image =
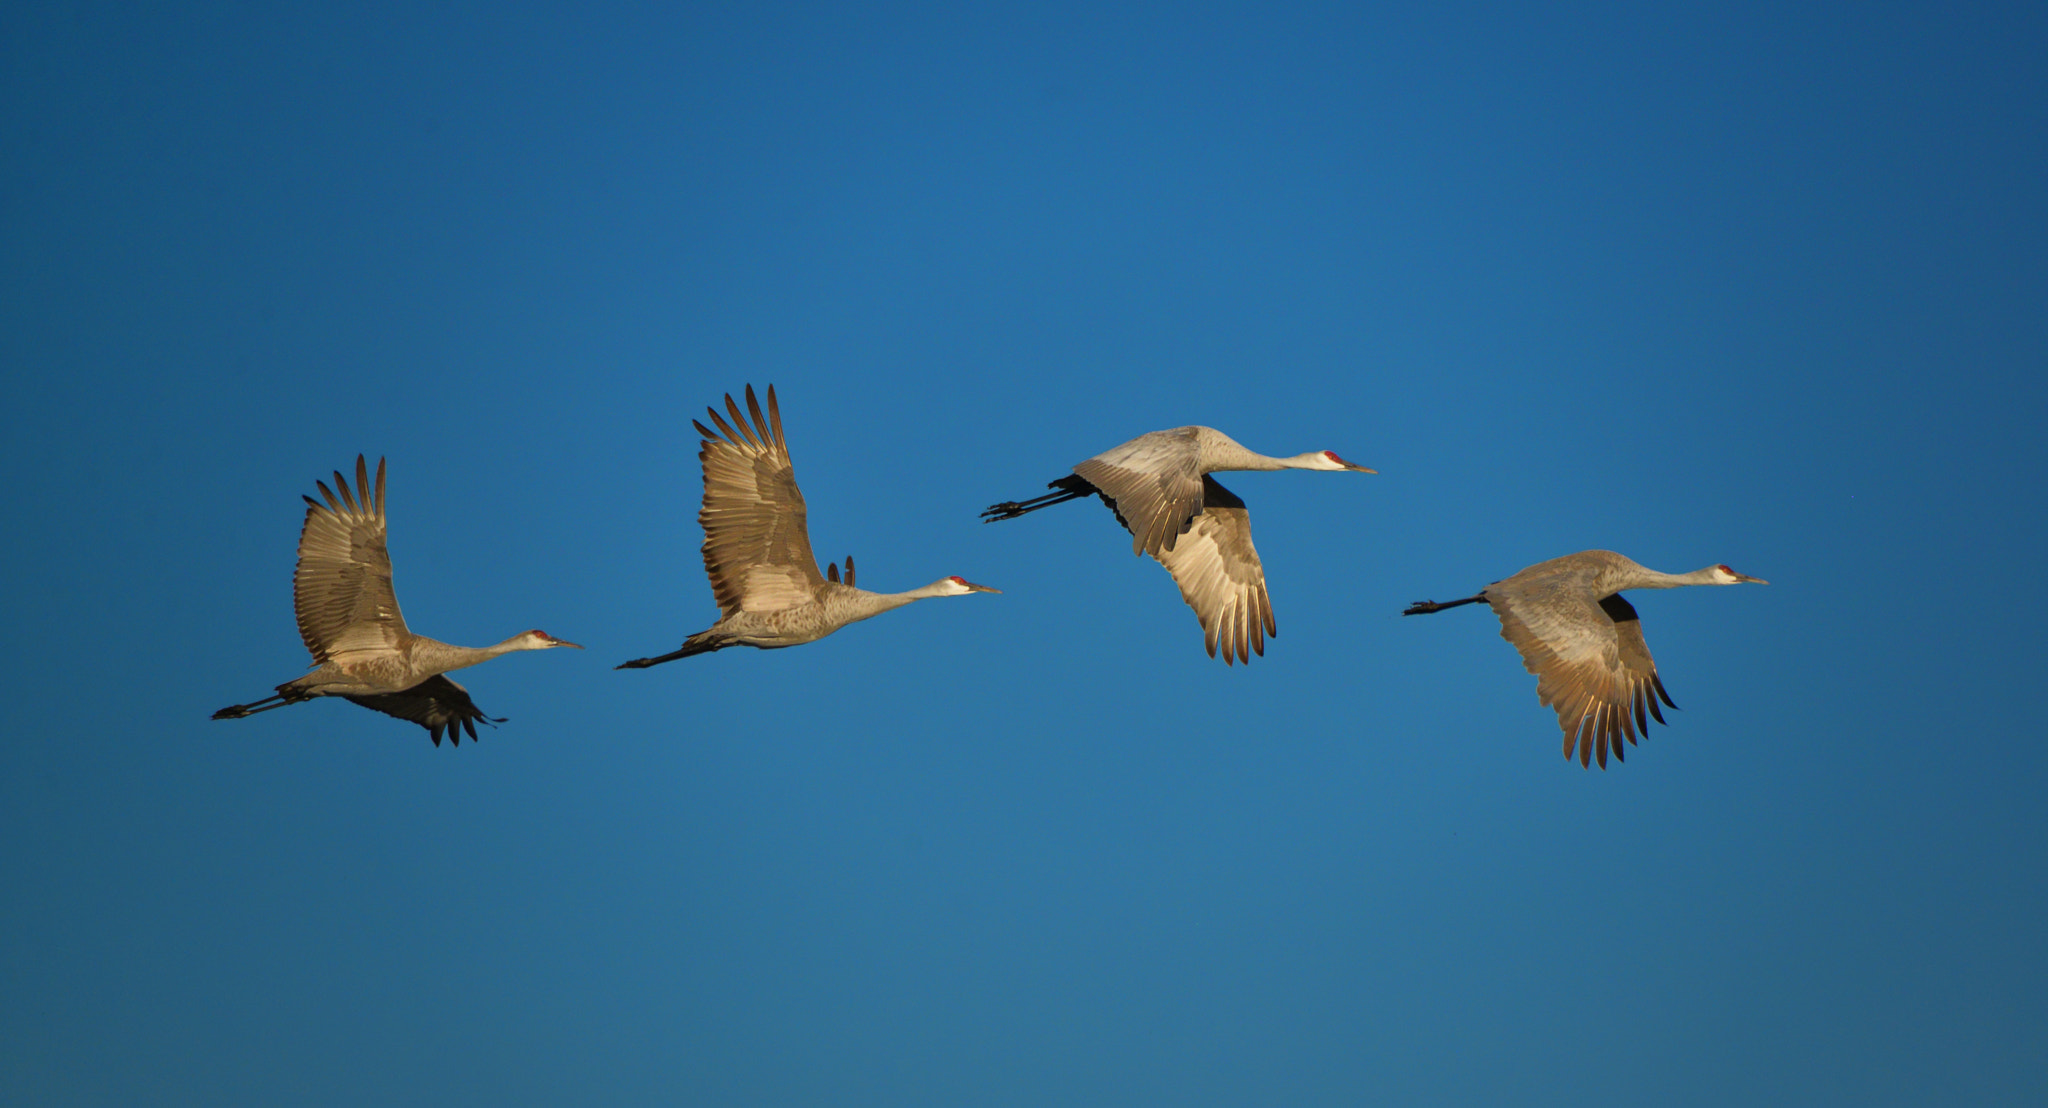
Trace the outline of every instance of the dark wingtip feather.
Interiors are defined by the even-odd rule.
[[[745,443],[759,449],[763,448],[762,444],[756,439],[744,416],[731,394],[726,393],[725,400],[734,424],[745,438]]]
[[[1656,692],[1666,705],[1676,710],[1680,710],[1678,706],[1672,701],[1661,682],[1661,678],[1653,670],[1652,677],[1652,682]],[[1661,714],[1658,721],[1662,722]]]
[[[715,408],[707,407],[707,411],[714,423],[724,434],[724,439],[736,446],[741,444],[742,439],[726,422],[724,418],[719,414]]]
[[[764,418],[762,410],[750,383],[745,388],[745,394],[749,410],[752,414],[755,427],[765,446],[772,447],[776,444],[769,438],[769,422]]]
[[[348,481],[340,471],[335,471],[333,475],[335,479],[337,489],[342,499],[347,505],[348,509],[351,514],[358,512],[359,510]]]

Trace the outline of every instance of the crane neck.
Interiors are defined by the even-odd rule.
[[[1329,471],[1350,468],[1320,450],[1284,457],[1267,456],[1250,450],[1221,432],[1211,428],[1195,427],[1200,469],[1204,472],[1227,471],[1275,471],[1293,469]]]
[[[1628,582],[1617,588],[1671,588],[1698,585],[1712,585],[1724,583],[1715,576],[1715,567],[1707,567],[1684,574],[1670,574],[1635,565],[1628,575]]]
[[[541,648],[526,632],[488,647],[468,647],[445,643],[422,636],[415,636],[411,651],[411,660],[414,671],[424,676],[430,676],[476,665],[515,651]]]
[[[888,610],[906,605],[918,600],[954,594],[947,581],[941,580],[919,588],[903,592],[893,593],[865,593],[864,595],[875,598],[873,602],[880,605],[879,610]]]
[[[1203,460],[1205,471],[1276,471],[1290,469],[1333,468],[1319,451],[1284,458],[1264,455],[1250,450],[1219,434],[1216,441],[1204,443]]]

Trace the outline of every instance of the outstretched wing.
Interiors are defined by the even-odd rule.
[[[1252,652],[1262,656],[1265,637],[1277,634],[1261,563],[1251,540],[1248,512],[1243,502],[1206,475],[1202,478],[1206,505],[1176,544],[1155,555],[1173,576],[1186,602],[1194,609],[1203,627],[1208,653],[1215,658],[1220,644],[1225,663],[1248,662]]]
[[[1633,606],[1617,594],[1593,601],[1584,591],[1565,588],[1531,589],[1504,582],[1488,587],[1484,595],[1501,620],[1503,637],[1516,646],[1528,670],[1539,677],[1539,702],[1556,709],[1563,735],[1563,751],[1568,760],[1576,750],[1583,766],[1596,758],[1604,769],[1610,749],[1617,761],[1623,760],[1623,739],[1634,745],[1639,733],[1647,735],[1649,719],[1664,723],[1657,701],[1674,707],[1658,676]]]
[[[1134,536],[1133,552],[1157,555],[1172,548],[1204,506],[1204,476],[1199,469],[1198,428],[1187,427],[1148,433],[1076,465],[1072,469],[1112,501],[1117,514]]]
[[[728,393],[725,400],[733,421],[731,425],[714,409],[706,409],[722,435],[692,421],[704,439],[700,453],[704,482],[703,504],[699,519],[705,533],[702,553],[715,598],[724,616],[738,611],[771,612],[810,603],[823,583],[808,539],[804,501],[794,479],[774,388],[769,386],[766,419],[750,385],[745,390],[752,425]]]
[[[427,729],[435,745],[439,746],[444,730],[454,745],[459,745],[464,731],[473,741],[478,737],[474,725],[479,721],[491,724],[505,722],[487,716],[475,706],[465,688],[443,675],[437,675],[400,692],[363,695],[345,695],[345,699],[382,713],[418,724]]]
[[[294,603],[299,630],[316,666],[355,651],[384,652],[395,648],[408,633],[392,588],[392,571],[386,544],[385,495],[385,462],[380,459],[373,492],[363,456],[358,455],[355,490],[341,472],[334,473],[336,491],[316,481],[326,504],[304,497],[309,506],[303,526],[294,581]]]

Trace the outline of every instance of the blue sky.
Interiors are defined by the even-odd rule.
[[[17,4],[0,17],[0,436],[11,604],[0,845],[0,1099],[23,1104],[2038,1104],[2048,1092],[2048,732],[2038,711],[2048,396],[2048,19],[2022,6],[1436,5],[512,7],[459,2],[378,7]],[[360,452],[387,457],[396,588],[416,631],[478,645],[536,626],[591,648],[502,658],[461,678],[503,726],[458,749],[340,701],[217,723],[206,716],[303,671],[288,587],[304,492]],[[955,573],[1005,592],[915,605],[794,651],[731,651],[620,674],[716,618],[700,564],[693,415],[747,383],[776,384],[819,556],[855,555],[864,587],[903,590]],[[984,527],[975,515],[1142,431],[1208,423],[1263,453],[1332,449],[1380,475],[1244,474],[1224,481],[1249,503],[1281,633],[1248,668],[1211,662],[1170,580],[1093,504]],[[1606,547],[1668,572],[1725,562],[1771,586],[1634,594],[1678,714],[1606,773],[1562,761],[1554,718],[1483,609],[1402,620],[1409,601],[1462,596],[1531,562]]]

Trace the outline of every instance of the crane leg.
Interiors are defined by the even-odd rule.
[[[1051,482],[1047,486],[1057,491],[1024,501],[1008,501],[993,505],[980,514],[984,522],[1014,518],[1042,508],[1095,494],[1097,490],[1091,483],[1078,476],[1074,475]]]
[[[663,655],[632,660],[619,664],[615,669],[643,669],[688,656],[719,650],[732,643],[721,637],[715,637],[712,631],[708,630],[691,636],[678,650]]]
[[[1417,602],[1402,612],[1404,616],[1419,614],[1427,614],[1454,607],[1484,601],[1485,597],[1483,593],[1476,596],[1453,601],[1440,603],[1428,600]]]
[[[296,701],[286,700],[280,693],[249,704],[229,706],[214,713],[210,718],[217,719],[243,718],[250,715],[286,706]]]

